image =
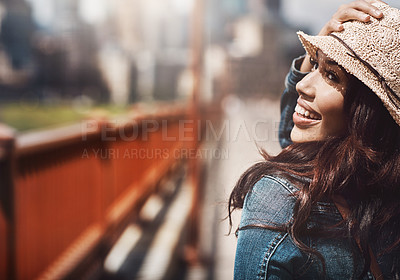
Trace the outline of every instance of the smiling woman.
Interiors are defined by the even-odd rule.
[[[335,62],[331,60],[322,52],[318,50],[315,55],[317,60],[311,60],[313,67],[311,73],[297,83],[296,88],[299,95],[293,116],[294,126],[291,133],[291,139],[295,142],[302,142],[320,140],[324,139],[330,136],[340,135],[344,132],[346,125],[346,118],[343,110],[344,98],[350,77],[344,69]]]
[[[342,6],[321,30],[318,36],[305,35],[302,31],[298,34],[307,54],[295,60],[286,79],[286,87],[281,100],[281,110],[280,139],[283,150],[276,156],[271,156],[263,151],[264,161],[254,165],[242,175],[231,194],[229,202],[229,217],[234,209],[242,209],[242,218],[237,232],[238,240],[235,264],[235,279],[374,279],[400,279],[400,175],[398,171],[400,164],[400,38],[400,10],[391,7],[378,0],[358,0]]]

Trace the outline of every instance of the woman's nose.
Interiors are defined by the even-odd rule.
[[[305,99],[313,99],[315,96],[315,84],[314,79],[315,73],[318,71],[313,71],[315,72],[311,72],[305,76],[302,80],[297,83],[296,88],[297,91],[299,95],[303,97]]]

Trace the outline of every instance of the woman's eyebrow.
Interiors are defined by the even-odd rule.
[[[332,60],[327,59],[325,62],[327,64],[335,66],[340,66],[337,64],[338,63]]]
[[[324,62],[328,65],[332,65],[331,66],[339,68],[340,70],[341,71],[347,74],[347,71],[340,65],[335,61],[328,59]]]
[[[324,59],[325,58],[324,60],[323,58],[324,62],[324,63],[335,66],[335,65],[340,66],[335,61],[329,58],[325,55]],[[316,52],[316,59],[317,61],[319,57],[318,55],[321,50],[318,49]]]

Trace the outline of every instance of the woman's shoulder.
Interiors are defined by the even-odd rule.
[[[259,179],[255,185],[254,184],[253,190],[262,191],[274,191],[279,192],[288,193],[293,195],[298,189],[294,184],[290,182],[286,179],[282,177],[271,175],[264,175],[260,180]]]
[[[296,199],[294,195],[297,190],[295,186],[284,178],[273,176],[263,176],[253,187],[246,197],[244,203],[241,223],[241,227],[246,225],[263,223],[272,225],[288,223],[293,214],[293,209]]]

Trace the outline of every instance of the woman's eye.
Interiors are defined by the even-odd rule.
[[[313,71],[317,69],[318,69],[318,65],[317,61],[313,60],[315,59],[310,59],[310,63],[312,66],[311,72],[312,71]]]
[[[326,75],[329,80],[336,82],[338,82],[338,77],[335,73],[331,72],[327,72],[327,73]]]

